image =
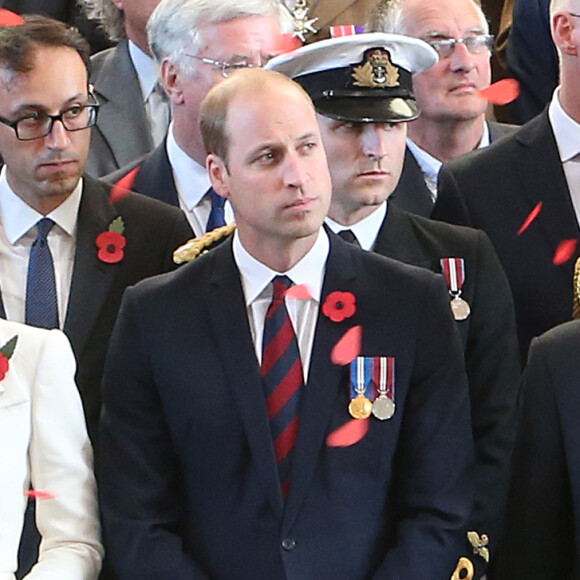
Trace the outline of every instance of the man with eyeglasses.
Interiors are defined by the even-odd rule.
[[[0,174],[0,317],[41,327],[62,329],[70,339],[77,362],[76,378],[93,447],[97,448],[96,433],[101,407],[101,375],[110,336],[124,289],[144,278],[173,269],[172,251],[192,234],[181,212],[143,196],[130,195],[111,203],[109,186],[83,175],[89,150],[90,130],[99,111],[88,85],[88,46],[79,34],[62,23],[40,16],[27,16],[18,26],[0,26],[0,154],[5,162]],[[23,575],[37,559],[38,540],[34,538],[33,511],[31,507],[27,513],[18,570]]]
[[[393,203],[411,212],[430,217],[437,194],[437,177],[442,164],[477,148],[485,147],[500,136],[513,131],[515,127],[485,121],[487,101],[479,96],[479,91],[490,84],[491,76],[490,58],[493,38],[489,33],[489,27],[480,5],[473,0],[382,0],[372,15],[370,30],[407,35],[424,40],[433,46],[439,55],[439,62],[428,70],[413,76],[413,90],[422,114],[418,119],[409,124],[404,172],[392,198]]]
[[[580,2],[576,0],[553,0],[550,7],[551,33],[559,55],[560,82],[546,110],[528,122],[516,133],[485,150],[472,153],[445,166],[440,173],[439,195],[432,217],[482,229],[489,235],[507,274],[514,295],[521,355],[525,358],[532,338],[572,318],[574,263],[580,252],[580,175],[578,162],[580,150],[580,40]]]
[[[115,183],[128,174],[122,184],[138,192],[182,208],[185,213],[197,237],[234,220],[230,205],[214,193],[205,166],[205,152],[198,124],[199,110],[201,102],[211,87],[241,68],[262,66],[281,49],[280,32],[292,30],[292,22],[289,12],[276,0],[162,0],[152,15],[148,24],[149,43],[159,69],[164,88],[171,102],[172,118],[167,137],[152,153],[105,178],[108,182]]]

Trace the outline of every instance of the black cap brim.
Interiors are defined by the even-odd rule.
[[[319,114],[335,119],[351,122],[390,123],[407,122],[416,119],[420,114],[420,109],[414,100],[410,98],[406,99],[399,97],[392,98],[386,97],[365,97],[353,98],[348,96],[340,97],[329,98],[321,97],[314,99],[315,108]]]

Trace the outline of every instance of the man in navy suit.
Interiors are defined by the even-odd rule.
[[[162,0],[148,22],[149,43],[160,72],[161,81],[171,102],[172,119],[167,136],[152,152],[105,177],[106,182],[115,183],[129,173],[131,190],[182,208],[197,237],[212,229],[214,222],[210,218],[211,212],[219,198],[211,193],[211,185],[205,166],[205,152],[198,125],[200,103],[211,87],[242,67],[263,66],[272,56],[280,51],[279,34],[292,28],[290,15],[284,6],[270,0],[214,0],[210,3],[197,0]],[[234,219],[228,203],[223,208],[225,222],[229,223]]]
[[[500,538],[509,476],[509,464],[515,432],[515,410],[520,377],[520,368],[513,303],[508,282],[490,242],[484,233],[427,219],[404,211],[390,203],[390,195],[396,187],[403,168],[407,124],[419,115],[419,110],[409,108],[405,115],[398,101],[402,90],[408,90],[407,100],[414,103],[408,73],[420,73],[421,67],[427,67],[437,58],[425,43],[415,42],[414,53],[399,50],[399,36],[372,33],[334,39],[330,41],[315,43],[272,60],[268,66],[291,77],[309,93],[316,107],[323,142],[328,159],[333,191],[327,224],[333,231],[368,250],[440,273],[447,271],[450,277],[449,263],[461,266],[454,272],[462,278],[461,289],[452,290],[455,280],[449,277],[450,305],[456,315],[456,322],[462,336],[472,409],[472,418],[476,457],[476,497],[469,530],[487,538],[486,550],[493,555]],[[364,54],[381,49],[391,50],[391,59],[398,72],[397,86],[390,87],[353,85],[353,72],[358,69]],[[340,92],[351,105],[340,112],[335,109],[331,100],[323,97],[330,91]],[[486,558],[473,558],[473,546],[466,542],[466,552],[476,565],[479,578],[486,568]],[[375,116],[368,106],[375,102],[384,105]],[[467,305],[469,310],[462,313],[458,307]]]
[[[506,516],[505,544],[503,548],[498,578],[505,579],[547,580],[576,579],[580,577],[580,507],[579,503],[580,481],[580,457],[578,416],[580,412],[580,401],[578,388],[580,339],[580,321],[571,321],[552,329],[532,341],[527,366],[524,373],[517,438],[512,463],[512,476]]]
[[[494,245],[509,280],[514,297],[521,354],[525,359],[532,338],[555,326],[571,319],[574,264],[579,255],[580,178],[578,172],[580,105],[579,95],[580,79],[580,1],[552,1],[551,14],[552,37],[559,53],[560,82],[547,109],[527,123],[514,134],[493,144],[487,149],[471,153],[444,166],[439,176],[439,194],[433,213],[434,218],[480,229],[486,232]]]
[[[296,84],[278,73],[254,69],[242,71],[212,89],[202,106],[201,125],[208,156],[207,165],[215,192],[231,200],[238,226],[233,238],[173,274],[145,281],[126,293],[110,351],[104,383],[105,409],[101,424],[102,446],[100,481],[107,548],[121,579],[163,578],[278,579],[449,578],[462,548],[471,499],[469,471],[472,455],[468,396],[459,337],[450,314],[447,294],[442,277],[355,248],[321,228],[331,197],[330,179],[312,101]],[[282,282],[298,286],[286,295],[279,291]]]
[[[489,24],[478,0],[431,0],[428,4],[421,0],[382,0],[377,5],[371,21],[371,30],[410,36],[427,41],[439,54],[439,62],[425,71],[414,75],[413,88],[422,115],[408,126],[407,148],[403,172],[392,197],[392,203],[406,210],[430,218],[437,195],[437,176],[442,164],[475,149],[484,148],[503,135],[514,131],[517,127],[486,121],[487,101],[479,95],[479,91],[489,86],[491,79],[491,47],[494,39],[489,33]]]

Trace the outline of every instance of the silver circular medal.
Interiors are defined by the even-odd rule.
[[[450,305],[455,319],[460,321],[464,320],[468,318],[470,314],[470,307],[467,301],[457,296],[451,300]]]
[[[389,419],[394,415],[395,409],[395,404],[392,399],[386,396],[378,397],[373,403],[372,410],[373,415],[380,420],[385,420]]]

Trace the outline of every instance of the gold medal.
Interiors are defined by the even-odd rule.
[[[370,417],[373,408],[373,404],[367,397],[362,394],[358,394],[354,399],[351,399],[348,409],[351,416],[356,419],[365,419]]]
[[[450,304],[454,318],[459,321],[465,320],[469,317],[470,313],[470,308],[469,303],[457,295],[451,300]]]

